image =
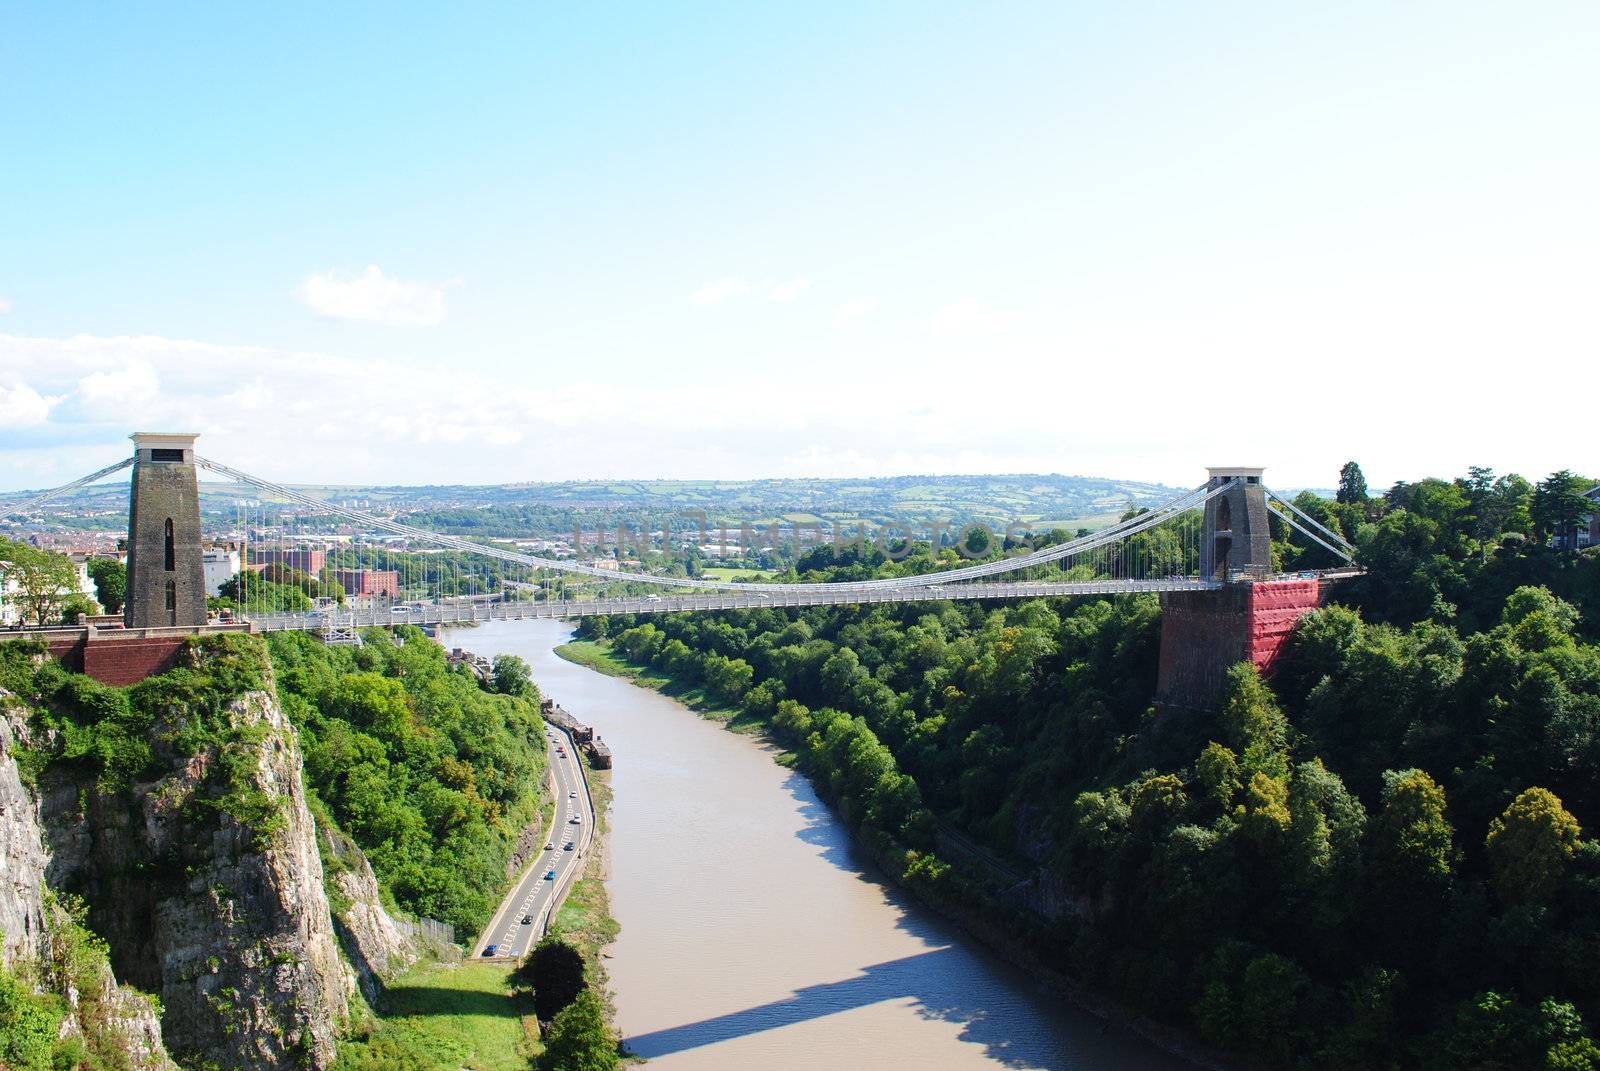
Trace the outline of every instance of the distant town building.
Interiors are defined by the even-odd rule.
[[[302,572],[314,577],[319,575],[326,565],[327,553],[325,549],[297,547],[298,548],[248,548],[249,563],[254,568],[276,565]]]
[[[241,555],[237,546],[230,544],[203,548],[202,555],[205,589],[208,597],[219,597],[222,585],[240,573],[241,569]]]
[[[603,570],[618,571],[621,567],[620,563],[614,558],[606,557],[599,557],[591,560],[589,564],[594,568]]]
[[[370,596],[388,596],[392,598],[399,598],[398,570],[341,569],[334,572],[334,579],[348,595],[357,597]]]
[[[1587,529],[1578,532],[1578,543],[1579,547],[1588,546],[1600,546],[1600,485],[1585,492],[1585,497],[1596,504],[1595,510],[1589,515]]]

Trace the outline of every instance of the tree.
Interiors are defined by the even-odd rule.
[[[52,624],[58,622],[64,600],[76,591],[77,582],[76,571],[70,559],[65,556],[27,544],[0,537],[0,584],[13,580],[17,586],[19,607],[24,621],[39,624]]]
[[[1239,662],[1228,670],[1223,690],[1221,720],[1229,744],[1240,754],[1243,779],[1256,772],[1262,772],[1272,777],[1281,778],[1287,775],[1287,721],[1272,692],[1251,662]]]
[[[553,1021],[545,1037],[545,1049],[538,1061],[539,1071],[614,1071],[618,1067],[617,1044],[605,1021],[605,1010],[598,994],[591,988],[585,988]]]
[[[122,612],[126,594],[126,567],[122,562],[108,558],[90,558],[87,563],[87,569],[95,585],[97,600],[108,614]]]
[[[1565,810],[1560,799],[1546,789],[1535,786],[1523,791],[1490,825],[1485,846],[1497,890],[1506,902],[1538,902],[1548,898],[1559,884],[1569,860],[1578,848],[1581,829],[1577,820]]]
[[[582,955],[576,948],[557,937],[545,937],[533,948],[514,972],[513,980],[517,985],[533,990],[537,1017],[546,1022],[553,1020],[587,988]]]
[[[538,694],[533,682],[530,668],[525,660],[515,654],[500,654],[493,659],[493,689],[499,693],[537,700]]]
[[[1435,901],[1445,893],[1453,865],[1452,828],[1447,818],[1445,792],[1425,771],[1416,769],[1385,772],[1381,809],[1373,824],[1373,873],[1382,893],[1395,902]]]
[[[59,619],[61,623],[70,625],[82,623],[86,617],[99,613],[99,606],[86,595],[79,593],[72,593],[64,598],[59,607],[60,615]]]
[[[1354,461],[1349,461],[1341,469],[1336,497],[1337,503],[1349,505],[1364,505],[1368,500],[1368,489],[1366,480],[1360,466]]]
[[[1536,484],[1529,509],[1538,538],[1552,538],[1559,550],[1576,551],[1576,531],[1583,518],[1594,509],[1594,505],[1584,496],[1585,482],[1569,470],[1560,470]]]
[[[1197,758],[1195,766],[1195,777],[1204,794],[1218,810],[1224,813],[1231,809],[1233,801],[1241,786],[1237,757],[1233,751],[1222,744],[1211,741]]]

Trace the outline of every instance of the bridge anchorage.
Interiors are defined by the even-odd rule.
[[[197,454],[194,433],[137,433],[132,457],[0,511],[43,524],[43,503],[131,468],[127,603],[121,619],[97,618],[81,629],[43,632],[68,665],[112,683],[127,683],[171,665],[185,637],[208,630],[310,630],[329,642],[358,642],[359,628],[407,623],[428,626],[484,621],[727,609],[1159,593],[1164,608],[1159,693],[1168,704],[1203,705],[1214,695],[1228,666],[1245,659],[1269,669],[1300,615],[1319,604],[1327,582],[1354,574],[1351,549],[1342,538],[1264,486],[1261,468],[1211,468],[1206,482],[1164,504],[1062,544],[927,574],[837,583],[749,583],[624,572],[619,561],[533,555],[506,541],[475,541],[410,525],[390,514],[329,500],[228,467]],[[240,604],[237,620],[221,623],[205,609],[207,586],[201,515],[203,489],[211,526],[239,545],[240,562],[231,590]],[[1288,576],[1272,571],[1271,524],[1275,518],[1328,552],[1337,567]],[[224,482],[199,485],[201,471]]]

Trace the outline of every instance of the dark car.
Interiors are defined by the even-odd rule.
[[[563,847],[563,851],[573,851],[575,847],[574,843],[568,840]]]
[[[525,915],[521,917],[520,924],[523,925],[530,925],[532,921],[531,915]]]
[[[545,876],[545,880],[554,880],[555,876],[555,871],[552,869],[546,872]]]
[[[497,950],[498,945],[490,944],[484,950],[481,956],[490,957],[495,955]]]

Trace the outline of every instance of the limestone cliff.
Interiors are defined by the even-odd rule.
[[[378,883],[367,859],[355,843],[333,828],[321,829],[329,898],[332,903],[336,930],[367,1002],[380,1011],[385,1007],[384,984],[420,959],[424,949],[411,924],[393,918],[383,905]]]
[[[9,693],[0,692],[0,934],[4,943],[1,953],[7,966],[19,962],[37,962],[41,953],[44,930],[44,895],[43,874],[47,859],[31,793],[24,787],[15,758],[17,732],[26,732],[25,711]]]
[[[148,998],[120,986],[102,952],[51,897],[44,875],[49,862],[33,794],[24,784],[16,761],[18,743],[28,741],[26,710],[12,695],[0,690],[0,934],[4,937],[0,960],[8,971],[60,996],[67,1010],[59,1028],[63,1037],[78,1039],[88,1050],[111,1063],[146,1071],[165,1071],[173,1066],[165,1050],[156,1010]]]
[[[157,778],[107,794],[69,767],[52,766],[41,780],[46,836],[53,855],[49,870],[52,885],[84,897],[93,929],[107,938],[118,977],[160,994],[165,1041],[182,1062],[236,1068],[327,1067],[334,1059],[336,1037],[345,1020],[354,981],[335,940],[312,818],[307,808],[297,736],[269,691],[255,690],[233,697],[219,711],[201,712],[177,690],[149,729]]]

